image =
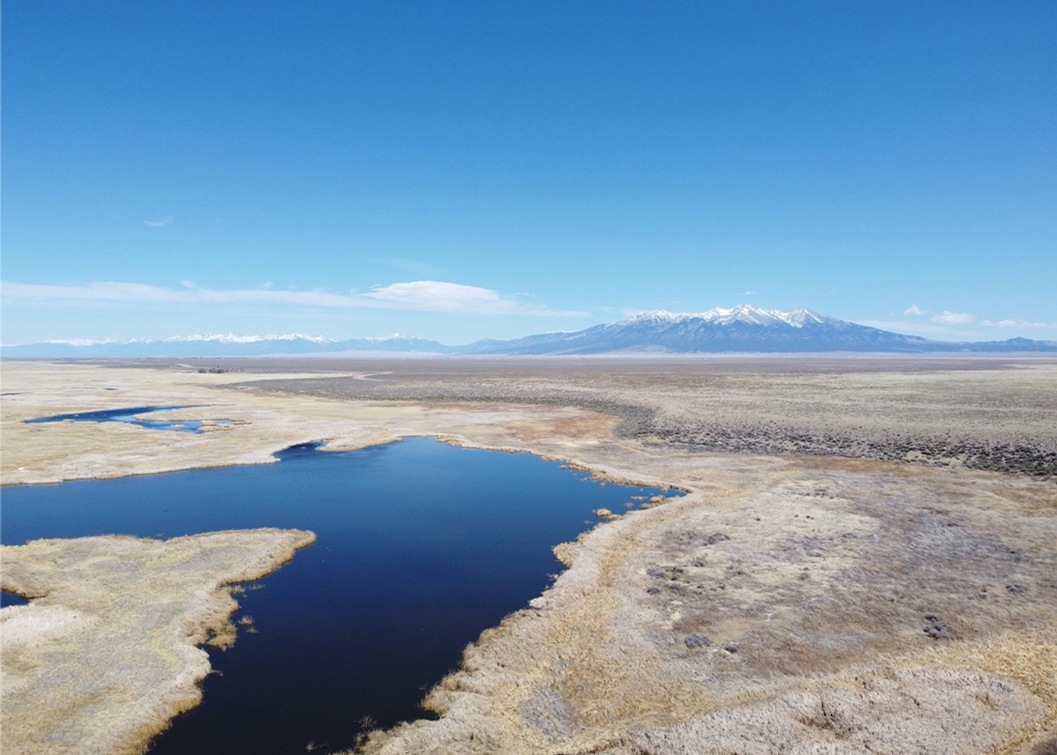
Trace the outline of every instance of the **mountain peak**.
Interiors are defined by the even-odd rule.
[[[649,323],[679,323],[696,320],[722,325],[729,325],[737,322],[756,325],[772,325],[783,324],[798,328],[808,324],[835,323],[843,322],[838,319],[804,308],[799,308],[789,311],[765,308],[751,304],[740,304],[730,308],[715,307],[704,312],[686,312],[676,313],[660,310],[644,312],[615,324]]]

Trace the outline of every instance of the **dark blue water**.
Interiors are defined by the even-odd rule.
[[[15,594],[4,591],[5,592],[0,592],[0,608],[12,605],[23,605],[28,604],[29,601]]]
[[[201,422],[195,421],[183,421],[179,422],[137,419],[136,415],[153,412],[177,409],[195,408],[193,404],[181,406],[148,406],[65,414],[41,418],[26,420],[25,423],[45,423],[60,422],[68,420],[77,421],[106,422],[114,421],[132,424],[151,429],[190,432],[200,432]]]
[[[554,544],[572,539],[597,520],[590,512],[602,506],[620,512],[633,496],[652,496],[659,491],[597,483],[531,455],[458,449],[423,438],[349,453],[325,453],[307,445],[284,451],[279,464],[202,470],[166,474],[3,489],[3,543],[22,543],[29,539],[115,533],[165,537],[231,528],[270,527],[312,529],[319,538],[290,562],[240,595],[238,617],[252,615],[256,634],[240,629],[238,642],[228,651],[209,650],[216,673],[204,680],[204,703],[175,721],[171,729],[156,739],[150,753],[301,754],[311,742],[324,751],[350,747],[364,720],[383,727],[424,715],[417,706],[428,689],[459,664],[463,646],[544,590],[561,567],[550,551]]]

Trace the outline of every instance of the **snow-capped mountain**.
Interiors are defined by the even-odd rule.
[[[644,312],[625,319],[575,332],[548,333],[505,342],[481,342],[466,347],[467,353],[540,355],[545,354],[591,354],[633,352],[688,353],[721,352],[830,352],[834,351],[912,353],[968,351],[1057,351],[1057,343],[1022,339],[999,342],[971,343],[940,342],[859,325],[806,309],[788,311],[767,309],[752,305],[740,305],[729,309],[717,308],[698,313]]]
[[[625,319],[573,332],[546,333],[508,341],[488,340],[457,347],[396,334],[390,337],[337,340],[302,334],[251,336],[231,334],[198,334],[153,341],[55,341],[2,348],[2,356],[10,358],[105,358],[257,356],[365,352],[411,352],[458,355],[563,355],[619,353],[816,352],[949,353],[954,352],[1057,352],[1057,342],[1016,338],[1003,341],[960,343],[934,341],[860,325],[806,309],[788,311],[767,309],[752,305],[740,305],[729,309],[717,308],[695,313],[644,312]]]
[[[626,323],[635,322],[675,323],[696,320],[724,325],[728,325],[737,322],[759,325],[772,325],[783,323],[795,327],[801,327],[808,323],[841,322],[837,319],[803,308],[787,311],[767,309],[753,305],[739,305],[729,309],[717,307],[700,313],[673,313],[662,310],[650,311],[641,313],[620,322]]]

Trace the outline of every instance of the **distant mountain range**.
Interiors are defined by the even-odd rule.
[[[738,352],[773,353],[798,352],[969,353],[999,353],[1030,352],[1057,353],[1057,342],[1020,338],[981,342],[945,342],[910,336],[852,323],[805,309],[786,311],[766,309],[751,305],[741,305],[730,309],[716,308],[700,313],[647,312],[630,318],[577,331],[539,334],[509,341],[485,340],[462,346],[449,346],[439,342],[396,335],[386,338],[336,340],[300,334],[271,336],[197,335],[158,340],[109,341],[56,341],[3,347],[0,352],[6,358],[108,358],[247,356],[328,354],[374,352],[464,355],[578,355],[620,353],[725,353]]]
[[[386,338],[370,338],[339,340],[303,334],[248,336],[229,334],[196,335],[155,340],[51,341],[13,346],[0,347],[0,355],[7,358],[129,358],[251,356],[320,354],[350,352],[393,352],[456,353],[456,349],[434,341],[394,335]]]

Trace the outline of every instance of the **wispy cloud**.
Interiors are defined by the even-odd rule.
[[[362,297],[392,308],[431,311],[467,311],[501,314],[530,314],[542,309],[538,306],[527,305],[517,299],[503,296],[494,290],[472,286],[438,281],[414,281],[373,288]]]
[[[976,317],[968,313],[959,313],[946,310],[932,317],[932,322],[943,325],[966,325],[975,321]]]
[[[952,337],[957,338],[960,334],[958,330],[940,325],[923,322],[880,320],[856,320],[855,323],[893,332],[924,336],[925,337]]]
[[[901,326],[905,329],[911,328],[917,332],[924,333],[930,328],[937,333],[945,331],[952,325],[957,329],[948,332],[954,333],[958,332],[957,326],[965,326],[978,322],[974,314],[954,312],[945,310],[930,317],[931,326],[924,323],[888,323],[894,326]],[[979,321],[978,325],[990,328],[1022,329],[1057,328],[1057,322],[1053,323],[1012,318],[997,320],[986,319]],[[922,316],[928,314],[929,310],[920,307],[916,304],[912,304],[903,311],[905,315]]]
[[[1004,319],[999,321],[983,320],[981,324],[988,327],[1011,328],[1057,328],[1057,323],[1052,324],[1039,321],[1032,321],[1012,319]]]
[[[144,303],[172,303],[187,300],[187,290],[175,290],[144,284],[117,282],[107,282],[93,283],[81,286],[64,286],[10,282],[3,282],[1,291],[4,304],[36,304],[95,303],[102,302],[125,303],[137,302]]]
[[[534,316],[583,316],[583,312],[556,311],[541,305],[528,303],[487,288],[437,281],[415,281],[375,287],[364,293],[336,293],[323,290],[278,290],[268,287],[252,289],[218,290],[199,287],[184,280],[180,289],[126,282],[98,282],[77,286],[63,286],[6,282],[0,284],[4,303],[10,305],[43,305],[64,306],[114,304],[170,305],[175,304],[265,304],[312,308],[362,308]]]
[[[157,219],[147,219],[142,221],[144,225],[152,227],[165,227],[170,225],[174,222],[174,218],[172,215]]]

